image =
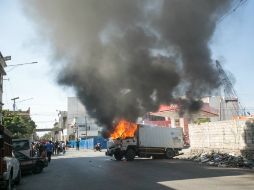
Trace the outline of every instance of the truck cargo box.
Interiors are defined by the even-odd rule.
[[[179,149],[183,148],[184,144],[183,139],[183,135],[182,128],[176,128],[160,127],[156,126],[140,125],[139,128],[139,146],[142,147],[162,147],[181,148]]]

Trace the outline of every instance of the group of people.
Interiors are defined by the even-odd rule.
[[[45,148],[46,142],[32,142],[32,146],[31,155],[32,157],[36,156],[41,157],[46,157],[46,146]]]
[[[48,141],[46,142],[33,142],[32,145],[32,151],[31,156],[36,156],[46,158],[46,157],[48,158],[48,162],[50,163],[52,154],[53,155],[59,155],[61,151],[64,155],[66,151],[66,143],[63,141],[59,141],[51,142],[53,141]]]
[[[47,156],[48,162],[49,163],[50,163],[52,154],[53,155],[59,155],[61,151],[64,155],[68,146],[70,146],[68,141],[64,142],[65,141],[54,141],[56,142],[50,141],[46,141],[48,142],[33,142],[32,145],[31,157],[36,156],[46,158]],[[102,144],[98,143],[94,146],[94,150],[97,151],[101,151],[101,145]],[[78,140],[77,138],[76,145],[76,149],[79,150],[80,144],[79,138]]]

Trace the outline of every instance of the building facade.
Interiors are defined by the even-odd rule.
[[[235,117],[241,115],[241,111],[243,111],[244,110],[240,110],[239,101],[238,103],[238,98],[227,98],[220,96],[209,96],[211,97],[206,97],[202,99],[204,103],[208,103],[210,106],[211,107],[215,108],[218,112],[218,117],[214,117],[210,120],[213,121],[218,121],[231,120]]]
[[[2,100],[3,92],[3,76],[6,75],[5,68],[7,66],[5,60],[5,56],[4,58],[1,52],[0,53],[0,123],[2,123],[2,108],[3,104]]]
[[[82,103],[81,103],[77,97],[68,97],[67,114],[67,134],[68,140],[72,139],[83,138],[83,139],[91,137],[100,136],[102,128],[96,123],[95,119],[91,118],[88,114],[85,108]]]
[[[188,125],[196,120],[196,119],[201,118],[209,118],[209,120],[214,117],[218,117],[218,115],[217,110],[211,107],[208,103],[204,103],[200,110],[198,112],[194,113],[187,113],[182,115],[178,114],[180,113],[180,106],[176,104],[166,105],[160,105],[160,106],[157,112],[151,112],[146,115],[143,119],[143,124],[145,124],[162,127],[173,127],[171,128],[181,127],[183,130],[184,137],[184,141],[186,145],[189,145],[189,129]]]
[[[67,135],[67,111],[58,111],[58,121],[56,122],[55,123],[52,131],[51,132],[52,140],[55,141],[64,141],[68,140]]]

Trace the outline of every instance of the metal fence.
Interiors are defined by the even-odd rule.
[[[92,137],[94,138],[84,139],[80,140],[79,143],[79,148],[82,149],[94,149],[95,145],[98,143],[100,143],[102,149],[106,149],[107,143],[107,139],[105,139],[101,137]],[[73,148],[76,148],[77,142],[76,140],[72,140],[70,141],[69,142],[69,146]]]

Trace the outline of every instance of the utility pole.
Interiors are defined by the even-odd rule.
[[[86,140],[88,139],[88,129],[87,116],[85,116],[85,121],[86,135]],[[86,148],[88,149],[88,144],[86,141],[86,147],[87,146]]]
[[[79,139],[79,125],[77,124],[76,123],[77,127],[77,139]]]
[[[79,138],[79,124],[77,122],[77,117],[73,118],[75,119],[75,124],[74,124],[76,129],[77,137],[77,141]]]
[[[87,138],[87,119],[85,115],[85,121],[86,133],[86,140]]]
[[[16,111],[16,100],[20,98],[18,97],[16,97],[10,100],[14,101],[13,102],[13,111]]]

